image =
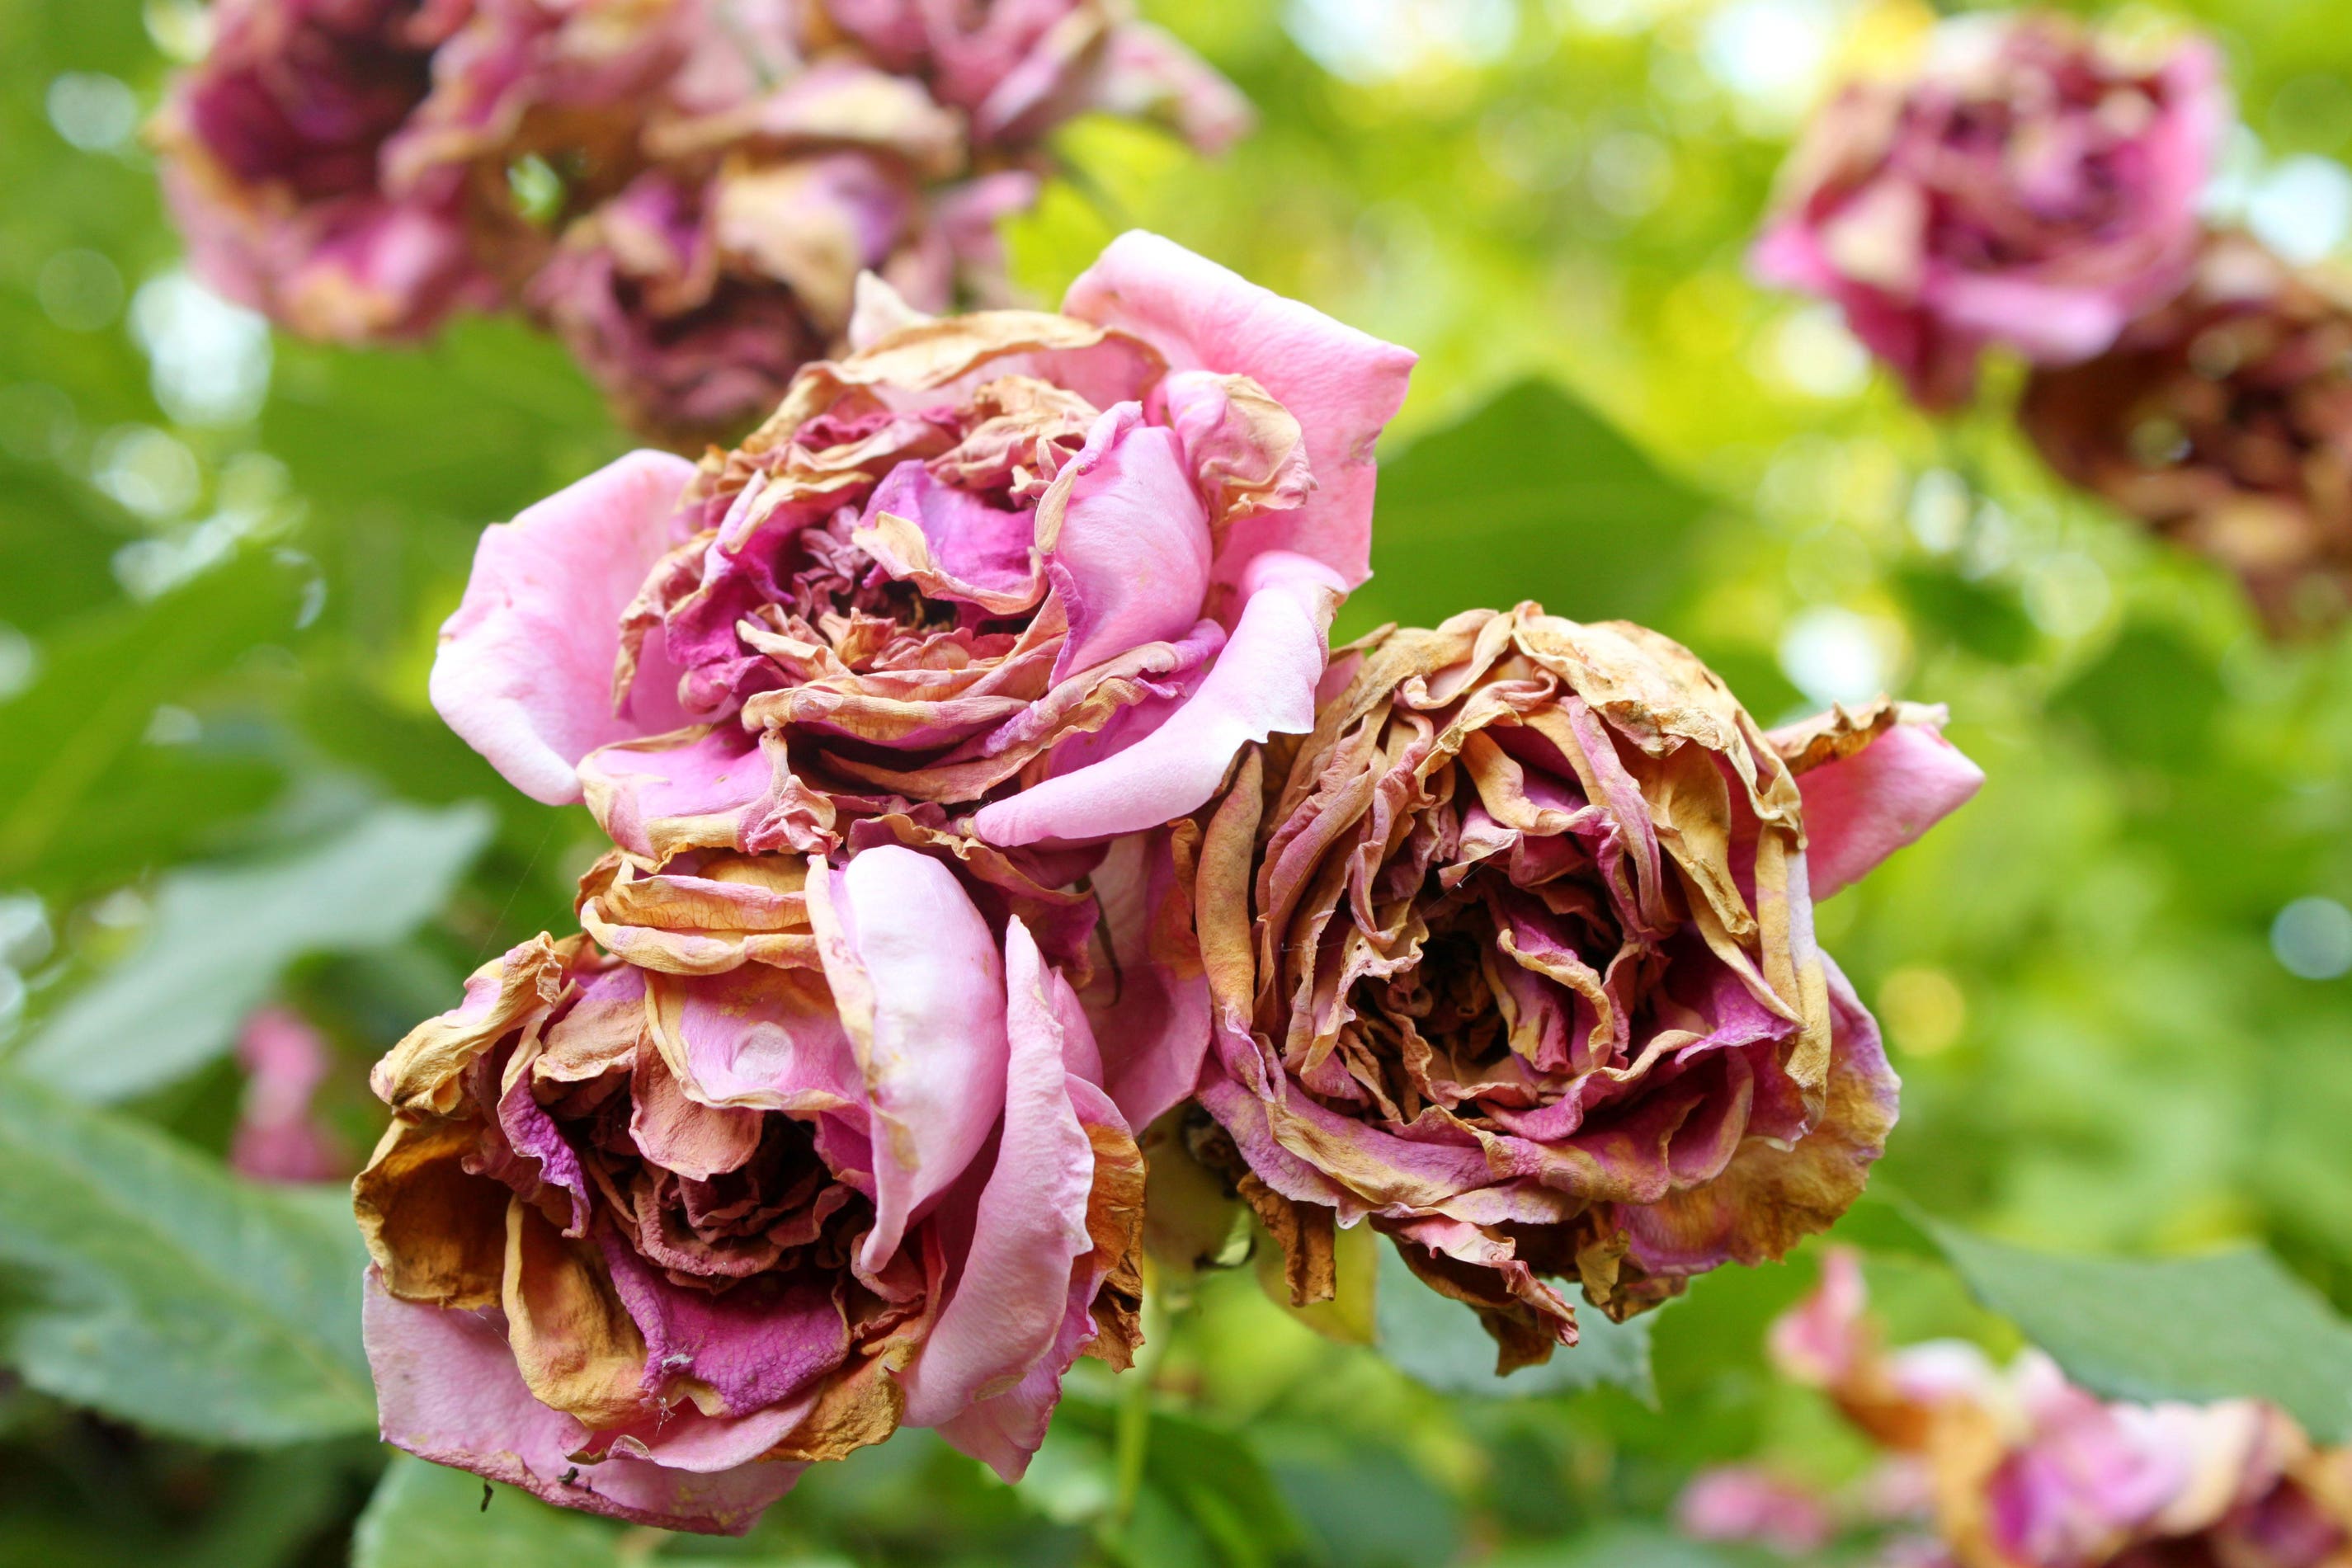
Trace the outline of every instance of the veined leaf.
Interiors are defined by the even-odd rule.
[[[166,1084],[227,1051],[244,1017],[265,999],[285,968],[304,954],[363,950],[397,941],[437,912],[491,831],[491,814],[485,806],[464,804],[436,811],[396,803],[376,807],[346,831],[291,856],[252,863],[201,866],[175,873],[161,881],[152,926],[137,950],[63,1005],[16,1057],[14,1068],[84,1100],[114,1101]]]
[[[342,1190],[295,1191],[250,1184],[145,1125],[83,1105],[12,1073],[0,1082],[0,1359],[41,1391],[158,1432],[220,1445],[263,1447],[371,1429],[374,1406],[359,1336],[360,1285],[365,1258]]]

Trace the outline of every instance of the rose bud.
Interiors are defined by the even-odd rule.
[[[392,0],[224,0],[214,11],[215,42],[205,61],[176,81],[151,133],[163,157],[163,187],[198,274],[211,287],[308,336],[354,341],[420,335],[455,308],[494,302],[497,287],[474,260],[461,182],[446,177],[394,195],[383,183],[382,156],[431,91],[433,52],[470,14],[471,0],[440,0],[422,5]]]
[[[2236,574],[2274,634],[2318,628],[2339,621],[2352,597],[2352,299],[2333,278],[2294,271],[2242,235],[2218,235],[2206,248],[2192,288],[2132,325],[2110,351],[2077,366],[2038,371],[2028,384],[2019,418],[2042,456],[2064,477]]]
[[[2039,363],[2068,364],[2101,352],[2136,314],[2160,303],[2187,279],[2200,235],[2197,203],[2231,120],[2215,50],[2203,39],[2184,40],[2150,60],[2056,14],[1947,21],[1933,31],[1924,63],[1907,80],[1852,82],[1816,116],[1783,172],[1773,214],[1750,259],[1761,280],[1834,301],[1863,344],[1902,376],[1913,398],[1928,408],[1951,408],[1971,395],[1979,350],[2002,343]]]
[[[876,334],[857,353],[805,368],[780,409],[740,447],[693,465],[654,452],[634,454],[484,534],[462,605],[445,626],[430,689],[442,716],[521,790],[551,803],[585,798],[616,843],[651,860],[690,847],[827,851],[852,817],[910,801],[971,812],[971,831],[994,844],[1096,841],[1160,827],[1205,802],[1244,743],[1310,729],[1333,607],[1367,575],[1376,437],[1401,401],[1413,356],[1255,287],[1163,239],[1138,233],[1119,239],[1071,288],[1062,315],[1002,310],[927,319],[869,284],[859,309]]]
[[[1935,1342],[1884,1353],[1854,1253],[1835,1248],[1825,1258],[1822,1286],[1774,1327],[1771,1346],[1784,1374],[1828,1392],[1873,1439],[1926,1467],[1930,1481],[1918,1503],[1963,1568],[2089,1568],[2095,1564],[2220,1563],[2233,1568],[2334,1568],[2352,1551],[2352,1451],[2318,1452],[2283,1411],[2253,1400],[2144,1405],[2104,1401],[2070,1384],[2048,1356],[2029,1349],[2003,1372],[1969,1343]]]
[[[1076,998],[1095,915],[1081,896],[1047,892],[996,859],[961,865],[887,842],[835,866],[793,857],[688,856],[656,873],[612,856],[583,884],[584,936],[530,940],[478,971],[460,1007],[417,1028],[375,1071],[395,1119],[354,1192],[372,1256],[364,1326],[386,1439],[422,1457],[518,1485],[551,1502],[666,1528],[740,1532],[805,1468],[920,1425],[1015,1479],[1042,1439],[1066,1370],[1082,1352],[1123,1367],[1138,1340],[1136,1247],[1144,1174],[1127,1116],[1104,1084],[1152,1082],[1147,1063],[1106,1064]]]
[[[1812,936],[1812,901],[1834,893],[1969,799],[1982,775],[1938,735],[1941,711],[1881,702],[1768,737],[1696,657],[1658,633],[1623,622],[1579,625],[1525,604],[1507,613],[1474,610],[1429,631],[1390,631],[1333,673],[1334,690],[1304,743],[1248,752],[1200,834],[1194,898],[1217,1034],[1199,1096],[1249,1169],[1241,1188],[1289,1251],[1295,1300],[1328,1293],[1332,1227],[1370,1219],[1432,1287],[1475,1306],[1498,1342],[1504,1372],[1575,1342],[1572,1308],[1543,1276],[1572,1277],[1613,1318],[1651,1307],[1724,1261],[1773,1260],[1852,1204],[1895,1119],[1896,1086],[1872,1019]]]

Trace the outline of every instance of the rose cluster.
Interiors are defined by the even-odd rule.
[[[1685,1494],[1679,1514],[1684,1530],[1706,1539],[1755,1541],[1799,1557],[1820,1552],[1836,1531],[1837,1516],[1895,1534],[1882,1561],[1912,1568],[2149,1568],[2192,1563],[2231,1568],[2329,1568],[2352,1557],[2352,1452],[2318,1450],[2283,1411],[2252,1400],[2202,1405],[2107,1403],[2070,1384],[2045,1355],[2027,1350],[2004,1370],[1969,1343],[1932,1342],[1889,1352],[1884,1349],[1854,1254],[1831,1249],[1818,1290],[1772,1327],[1770,1350],[1784,1375],[1827,1393],[1845,1416],[1886,1456],[1881,1469],[1850,1500],[1824,1499],[1769,1473],[1738,1467],[1702,1475]]]
[[[1220,150],[1248,128],[1249,108],[1217,73],[1115,0],[964,4],[955,0],[222,0],[208,56],[176,82],[154,129],[169,199],[202,277],[303,335],[352,342],[415,338],[462,308],[520,308],[561,337],[631,423],[675,438],[733,432],[773,405],[796,369],[843,345],[859,272],[874,269],[924,309],[1002,301],[1008,291],[994,221],[1034,202],[1047,166],[1042,138],[1073,116],[1093,110],[1163,120],[1203,150]]]
[[[1938,733],[1941,712],[1884,701],[1768,733],[1693,655],[1644,628],[1482,610],[1329,653],[1334,610],[1368,574],[1377,439],[1402,400],[1413,358],[1148,234],[1129,234],[1075,283],[1060,310],[923,315],[878,277],[860,281],[847,353],[803,367],[757,432],[698,463],[639,452],[486,532],[431,678],[437,709],[518,788],[546,802],[583,800],[614,846],[581,883],[576,933],[538,936],[481,968],[458,1007],[414,1030],[375,1073],[394,1120],[355,1189],[372,1254],[367,1332],[388,1439],[572,1506],[675,1528],[741,1529],[799,1470],[917,1425],[1016,1477],[1080,1354],[1124,1366],[1139,1341],[1147,1126],[1155,1149],[1259,1213],[1300,1302],[1331,1293],[1335,1232],[1370,1222],[1432,1287],[1475,1307],[1511,1367],[1575,1342],[1566,1282],[1622,1316],[1725,1260],[1773,1258],[1851,1204],[1895,1115],[1895,1088],[1868,1015],[1814,939],[1811,908],[1967,799],[1981,777]]]
[[[1857,337],[1927,410],[1948,412],[1970,398],[1982,350],[2001,344],[2032,366],[2018,417],[2034,445],[2061,476],[2238,575],[2273,634],[2333,623],[2352,605],[2352,382],[2346,369],[2352,302],[2338,280],[2284,263],[2246,235],[2209,226],[2201,204],[2232,121],[2214,47],[2197,37],[2161,46],[2095,34],[2063,16],[1957,18],[1933,29],[1918,68],[1904,78],[1849,83],[1818,115],[1783,172],[1780,194],[1750,260],[1761,279],[1834,301]]]

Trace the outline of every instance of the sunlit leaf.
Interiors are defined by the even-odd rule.
[[[110,1100],[133,1095],[173,1081],[227,1050],[246,1015],[267,997],[287,966],[306,954],[362,950],[395,942],[436,913],[489,834],[490,812],[479,806],[457,805],[438,811],[389,803],[373,809],[349,828],[291,855],[249,863],[200,866],[173,873],[157,888],[152,925],[138,948],[61,1008],[15,1060],[16,1069],[83,1099]]]
[[[1461,421],[1424,436],[1381,465],[1373,551],[1374,580],[1343,612],[1342,633],[1364,630],[1382,618],[1430,625],[1463,609],[1536,600],[1556,613],[1584,620],[1655,617],[1689,580],[1692,535],[1711,502],[1670,475],[1573,394],[1546,380],[1514,383]]]
[[[362,1251],[342,1190],[299,1191],[252,1185],[144,1125],[76,1103],[13,1074],[0,1083],[0,1359],[35,1388],[152,1430],[214,1444],[267,1446],[373,1428],[373,1400],[358,1331]]]

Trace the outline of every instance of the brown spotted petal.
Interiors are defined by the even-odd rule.
[[[1619,1316],[1653,1304],[1724,1260],[1774,1258],[1850,1206],[1894,1119],[1895,1085],[1869,1019],[1812,939],[1805,796],[1789,762],[1713,674],[1675,643],[1628,623],[1579,624],[1525,605],[1374,639],[1280,773],[1252,755],[1200,829],[1193,898],[1217,1040],[1201,1096],[1259,1183],[1291,1202],[1331,1207],[1343,1225],[1370,1217],[1431,1284],[1475,1306],[1496,1334],[1507,1369],[1574,1340],[1572,1313],[1540,1274],[1576,1277],[1591,1300]],[[1892,709],[1875,731],[1820,740],[1820,749],[1868,758],[1897,725]]]

